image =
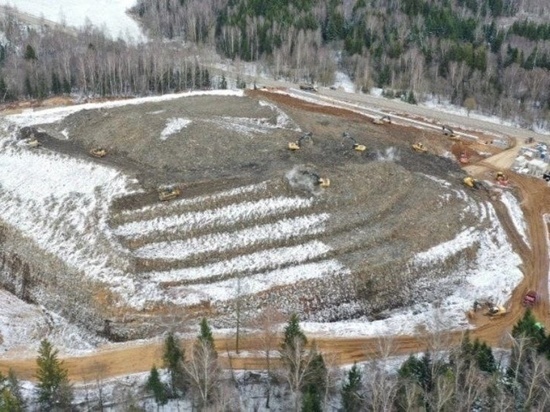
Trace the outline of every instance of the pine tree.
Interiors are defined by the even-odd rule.
[[[318,391],[311,385],[304,393],[302,399],[302,403],[301,412],[321,412],[323,411],[320,397]]]
[[[214,340],[211,329],[206,318],[201,319],[200,328],[200,333],[198,337],[199,340],[206,343],[215,353],[217,353],[215,350]]]
[[[21,395],[19,385],[12,370],[10,370],[9,375],[6,379],[0,372],[0,412],[22,412],[24,409],[24,401]]]
[[[544,330],[539,327],[535,318],[531,310],[529,308],[524,315],[512,329],[512,336],[517,339],[523,337],[531,339],[533,344],[538,347],[538,346],[542,345],[545,339],[545,335]]]
[[[159,374],[156,365],[152,367],[146,386],[148,391],[150,391],[153,395],[157,404],[157,406],[161,406],[166,404],[168,400],[167,392],[165,385],[161,382]]]
[[[54,349],[50,342],[45,339],[40,343],[39,354],[36,361],[37,363],[37,391],[38,401],[42,408],[46,410],[65,409],[69,409],[72,401],[72,390],[68,378],[68,372],[63,366],[63,362],[58,360],[57,356],[58,351]]]
[[[178,389],[183,391],[183,363],[185,360],[185,354],[184,349],[181,348],[180,344],[171,331],[165,339],[163,358],[163,366],[170,372],[171,395],[177,397],[178,393]]]
[[[341,392],[342,400],[342,404],[344,412],[360,412],[363,408],[363,400],[361,392],[362,386],[362,381],[361,372],[355,362],[353,366],[349,371],[347,375],[347,381],[344,382]]]

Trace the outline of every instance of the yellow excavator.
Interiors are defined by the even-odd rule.
[[[489,307],[485,315],[494,318],[503,316],[507,314],[508,312],[506,308],[504,306],[500,305],[494,305],[490,307]]]
[[[89,152],[90,155],[97,158],[102,158],[106,156],[107,154],[107,150],[104,148],[99,147],[97,148],[92,148]]]
[[[422,153],[428,152],[427,151],[427,150],[423,144],[424,143],[419,142],[415,142],[417,143],[412,144],[412,149],[417,152]]]
[[[463,179],[463,184],[468,187],[474,189],[479,189],[484,186],[476,179],[471,176],[468,176]]]
[[[352,141],[352,149],[356,151],[362,152],[366,150],[367,149],[365,145],[359,144],[356,141],[348,132],[343,132],[343,136],[342,134],[343,139],[348,139]]]
[[[288,145],[288,149],[292,151],[296,151],[300,149],[301,149],[302,142],[306,139],[308,139],[313,142],[312,137],[312,132],[308,132],[304,134],[295,142],[289,142]]]

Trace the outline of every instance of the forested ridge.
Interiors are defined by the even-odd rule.
[[[140,0],[133,11],[152,35],[213,46],[225,57],[259,62],[266,66],[275,78],[281,77],[296,81],[312,81],[324,85],[332,84],[337,66],[351,77],[358,88],[367,91],[374,86],[387,89],[390,95],[396,91],[412,92],[417,96],[432,95],[462,105],[467,98],[473,98],[480,109],[487,113],[509,118],[520,115],[526,125],[546,122],[550,100],[550,24],[540,17],[550,13],[550,4],[543,0],[277,0],[267,2],[259,0]]]
[[[132,12],[153,40],[138,44],[108,38],[90,25],[71,33],[51,27],[29,27],[18,24],[13,16],[2,17],[0,23],[0,102],[28,98],[42,98],[63,94],[103,96],[129,96],[164,93],[196,88],[218,87],[227,83],[211,77],[209,68],[199,56],[215,52],[225,58],[256,63],[275,78],[332,85],[337,69],[348,74],[358,89],[367,92],[373,87],[384,88],[386,96],[403,95],[411,102],[428,98],[448,100],[457,105],[475,106],[482,112],[520,121],[526,126],[545,126],[549,118],[550,98],[550,24],[542,17],[550,13],[550,3],[542,0],[274,0],[139,0]]]

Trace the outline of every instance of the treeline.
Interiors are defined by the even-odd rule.
[[[278,335],[274,317],[264,313],[258,320],[256,336],[265,356],[266,371],[256,371],[253,384],[262,386],[254,394],[256,401],[246,398],[244,387],[251,382],[241,381],[230,371],[223,372],[208,320],[202,319],[199,332],[188,354],[177,338],[170,332],[164,340],[161,369],[153,366],[143,388],[136,388],[123,399],[109,399],[99,371],[94,386],[98,393],[94,395],[87,389],[78,406],[87,410],[102,410],[106,406],[122,402],[128,410],[145,411],[146,399],[154,400],[158,408],[173,400],[182,400],[194,410],[256,410],[260,408],[273,408],[298,412],[319,412],[336,409],[345,412],[380,411],[483,411],[547,410],[550,406],[550,337],[529,310],[512,330],[511,347],[504,362],[497,361],[491,348],[478,340],[472,341],[467,332],[458,346],[449,344],[443,334],[432,339],[432,350],[419,355],[412,355],[397,368],[387,368],[384,357],[343,371],[336,366],[332,357],[319,351],[315,341],[310,342],[301,328],[297,316],[293,314],[287,322],[282,338]],[[40,345],[37,367],[35,392],[30,399],[25,399],[19,382],[13,370],[6,376],[0,375],[0,411],[18,412],[36,407],[41,410],[73,410],[76,396],[63,363],[50,343],[45,339]],[[380,349],[391,354],[391,341],[389,347]],[[233,355],[228,351],[229,364]]]
[[[546,119],[550,105],[550,52],[549,25],[524,19],[511,25],[507,22],[520,13],[540,16],[550,12],[550,4],[543,0],[350,0],[322,0],[318,1],[284,0],[266,2],[257,0],[139,0],[135,13],[152,34],[172,39],[180,39],[217,48],[218,52],[229,58],[260,62],[270,69],[274,77],[282,77],[296,81],[311,81],[326,85],[332,84],[337,63],[354,81],[358,89],[367,90],[374,86],[396,90],[411,91],[417,95],[435,95],[461,105],[470,96],[484,112],[509,118],[520,113],[528,124]]]
[[[0,18],[0,31],[6,35],[0,44],[0,101],[7,101],[25,98],[45,98],[50,96],[76,93],[84,95],[103,96],[123,96],[157,94],[191,89],[210,88],[213,83],[208,69],[202,66],[195,56],[181,47],[171,47],[154,42],[143,44],[131,44],[121,40],[115,41],[108,39],[99,31],[91,27],[87,27],[80,31],[69,32],[51,27],[34,28],[21,25],[11,16]]]

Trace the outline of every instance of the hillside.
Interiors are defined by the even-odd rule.
[[[466,325],[464,313],[478,297],[504,302],[521,276],[518,256],[512,251],[496,211],[485,192],[469,192],[460,186],[463,175],[453,155],[453,142],[440,134],[396,124],[376,126],[369,118],[350,111],[303,102],[279,93],[221,91],[42,110],[7,117],[11,133],[3,138],[1,162],[11,171],[2,177],[2,217],[5,233],[1,283],[19,296],[65,315],[72,322],[104,335],[104,319],[112,322],[108,338],[122,340],[155,336],[169,329],[183,330],[199,316],[208,316],[217,327],[234,327],[237,304],[244,318],[270,306],[301,313],[308,321],[375,320],[393,316],[391,310],[413,319],[409,327],[429,323],[433,306],[444,310],[448,328]],[[182,189],[182,198],[168,202],[159,202],[156,188],[168,185]],[[298,152],[290,152],[286,145],[308,131],[314,135]],[[341,133],[348,132],[369,150],[357,153]],[[412,151],[410,144],[421,139],[430,151],[423,155]],[[103,159],[90,158],[87,151],[102,146],[109,152]],[[331,187],[324,189],[315,185],[317,175],[331,179]],[[42,146],[37,149],[25,147],[25,138],[37,137]],[[470,145],[471,154],[488,150],[499,151],[487,145]],[[497,259],[505,263],[506,275],[492,263]]]

